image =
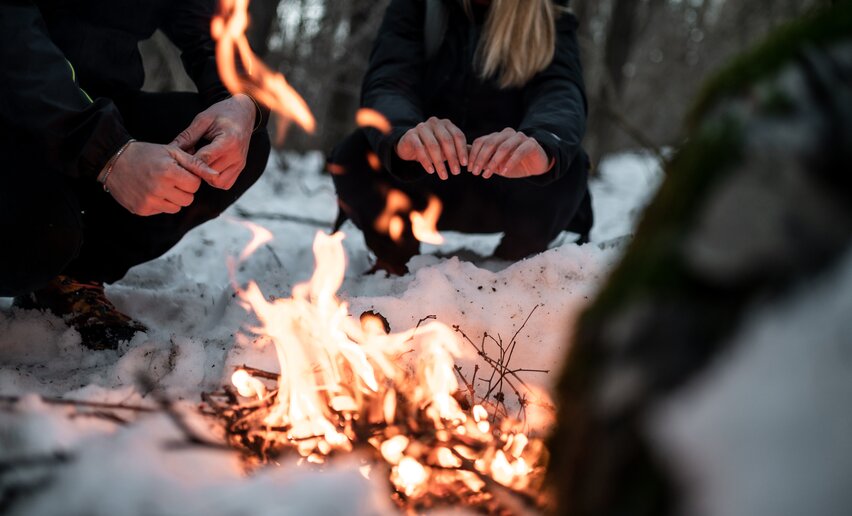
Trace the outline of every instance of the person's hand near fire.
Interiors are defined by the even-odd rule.
[[[245,166],[248,149],[257,115],[256,104],[248,95],[237,94],[232,97],[217,103],[197,115],[190,125],[176,137],[172,144],[187,152],[195,155],[219,174],[213,177],[201,177],[211,186],[225,190],[230,189]],[[211,142],[197,150],[197,145],[203,139]]]
[[[494,175],[498,175],[508,178],[520,178],[540,175],[546,173],[552,165],[545,151],[535,139],[510,128],[478,138],[469,147],[462,131],[450,121],[433,117],[406,132],[397,144],[396,151],[400,158],[407,161],[418,161],[429,174],[437,173],[443,181],[449,178],[446,163],[453,175],[458,175],[463,165],[473,174],[487,179]]]
[[[232,187],[244,167],[256,115],[255,103],[247,95],[238,95],[219,102],[197,115],[189,127],[180,133],[170,145],[161,145],[132,141],[116,159],[103,184],[120,205],[136,215],[147,216],[166,213],[173,214],[192,203],[202,180],[216,188],[227,190]],[[200,139],[206,139],[211,142],[195,152]]]

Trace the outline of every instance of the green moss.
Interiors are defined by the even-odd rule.
[[[653,291],[655,296],[662,294],[677,295],[677,291],[687,291],[693,286],[680,256],[681,247],[701,210],[695,205],[702,202],[710,188],[727,174],[742,157],[742,128],[740,123],[729,117],[708,125],[681,149],[667,168],[668,176],[657,197],[644,214],[633,242],[619,265],[615,270],[593,306],[584,314],[584,318],[594,319],[612,311],[618,305],[624,304]]]
[[[762,44],[752,51],[741,56],[706,84],[687,120],[687,128],[691,129],[697,126],[701,119],[718,100],[726,96],[739,94],[763,78],[778,71],[798,55],[804,46],[809,45],[820,46],[847,38],[852,39],[852,0],[840,0],[833,7],[793,22],[775,32]]]

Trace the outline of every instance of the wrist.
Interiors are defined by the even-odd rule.
[[[256,131],[260,127],[262,116],[262,109],[259,103],[251,96],[245,93],[237,93],[232,98],[244,105],[247,110],[251,113],[249,124],[252,128],[252,131]]]
[[[117,162],[130,146],[133,143],[137,141],[135,139],[131,138],[121,146],[118,150],[110,159],[98,175],[97,180],[102,186],[105,192],[109,193],[109,189],[107,183]]]

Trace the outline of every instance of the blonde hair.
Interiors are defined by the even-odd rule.
[[[557,9],[551,0],[492,0],[490,8],[476,54],[481,77],[486,78],[497,77],[501,88],[520,87],[527,83],[535,75],[549,66],[555,56]],[[470,0],[464,0],[465,7],[469,15],[472,13]]]

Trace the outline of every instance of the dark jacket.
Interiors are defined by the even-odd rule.
[[[215,46],[210,35],[210,21],[215,5],[215,0],[74,0],[16,1],[0,0],[0,145],[4,150],[22,147],[39,149],[40,164],[77,178],[94,178],[111,157],[130,138],[111,99],[140,91],[145,76],[137,42],[148,38],[160,27],[178,47],[186,69],[205,101],[209,104],[227,97],[228,93],[219,80],[215,62]]]
[[[410,180],[425,174],[419,163],[401,161],[394,152],[396,144],[406,131],[432,116],[449,119],[465,133],[470,143],[478,137],[510,127],[535,138],[555,161],[554,169],[533,181],[549,183],[568,173],[574,160],[582,151],[580,146],[585,130],[587,108],[576,34],[577,20],[566,12],[557,21],[557,50],[552,64],[521,88],[500,89],[496,78],[482,80],[474,68],[474,56],[482,29],[485,14],[482,8],[471,22],[458,0],[445,0],[448,10],[447,31],[438,52],[427,63],[424,50],[425,0],[391,0],[373,50],[362,90],[362,105],[377,110],[389,120],[394,130],[387,136],[375,130],[367,131],[372,146],[387,168],[398,177]]]

